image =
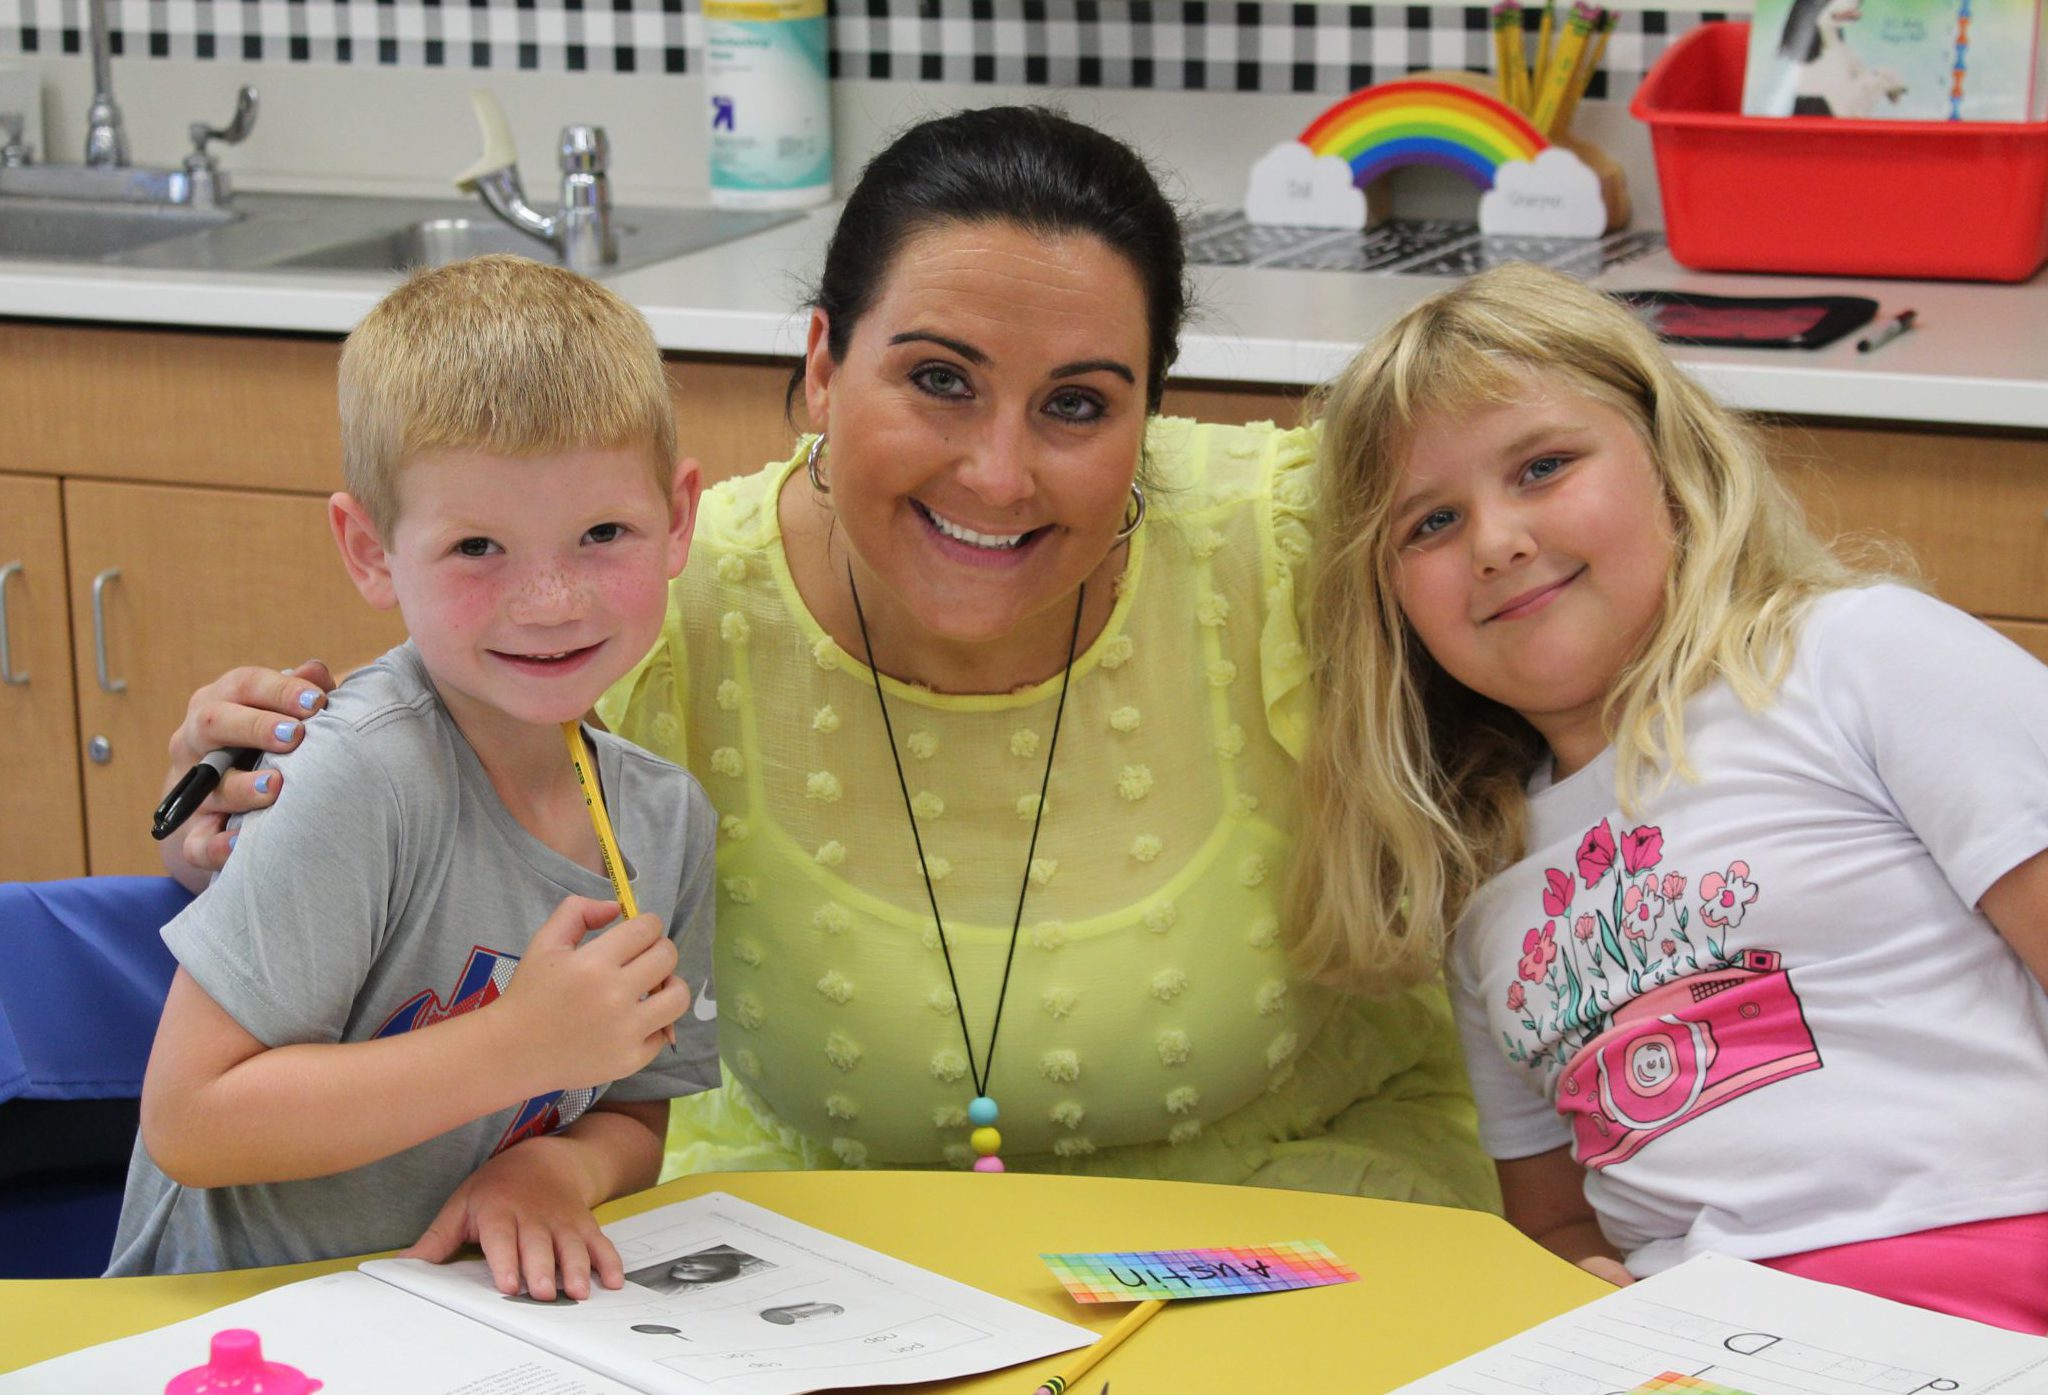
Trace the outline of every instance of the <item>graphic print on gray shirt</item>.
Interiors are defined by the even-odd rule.
[[[478,758],[443,706],[410,642],[349,678],[315,717],[299,750],[265,760],[285,772],[289,797],[242,820],[236,852],[208,890],[163,929],[180,965],[222,1009],[267,1046],[358,1041],[421,1028],[489,1004],[502,992],[533,934],[567,895],[613,900],[610,881],[549,848],[520,826],[496,795]],[[569,1125],[602,1094],[619,1101],[663,1100],[717,1084],[716,1018],[706,995],[676,1025],[678,1043],[628,1079],[552,1093],[490,1114],[368,1166],[313,1180],[191,1189],[169,1179],[136,1141],[109,1275],[192,1272],[296,1262],[411,1245],[459,1183],[504,1146]],[[697,997],[709,991],[715,816],[701,788],[685,771],[615,737],[585,730],[596,751],[600,782],[640,909],[663,920],[680,956],[677,972]],[[348,1129],[358,1122],[347,1112],[297,1121],[305,1129]]]

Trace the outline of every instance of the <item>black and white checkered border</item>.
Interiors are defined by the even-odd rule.
[[[832,0],[833,75],[874,79],[1069,87],[1327,94],[1334,96],[1425,68],[1489,70],[1492,52],[1487,7],[1440,5],[1332,5],[1220,0]],[[108,0],[117,55],[154,58],[616,73],[685,73],[702,65],[703,22],[697,0]],[[1674,10],[1624,12],[1588,95],[1626,99],[1673,37],[1718,13]],[[0,0],[0,55],[81,53],[85,0]]]

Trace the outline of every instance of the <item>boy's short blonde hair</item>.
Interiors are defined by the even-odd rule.
[[[624,300],[586,277],[521,257],[501,253],[417,272],[375,306],[347,339],[340,360],[339,391],[345,482],[386,541],[398,515],[397,480],[404,462],[430,451],[466,451],[518,457],[568,450],[646,447],[657,485],[666,497],[673,480],[678,445],[670,389],[658,347],[644,318]]]

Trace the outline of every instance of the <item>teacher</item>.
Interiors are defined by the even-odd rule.
[[[1117,140],[1038,108],[991,108],[924,121],[876,156],[847,202],[827,253],[797,382],[815,430],[792,458],[709,491],[660,642],[598,707],[612,729],[694,771],[720,812],[714,1003],[726,1085],[674,1105],[667,1170],[955,1165],[1262,1184],[1472,1206],[1495,1201],[1438,988],[1367,1000],[1310,984],[1291,967],[1284,898],[1309,689],[1295,578],[1309,548],[1313,434],[1155,418],[1187,306],[1179,223],[1142,160]],[[258,724],[258,682],[244,670],[199,693],[173,752]],[[229,804],[263,803],[236,781]]]

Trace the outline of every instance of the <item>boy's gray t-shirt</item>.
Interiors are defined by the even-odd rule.
[[[407,642],[341,684],[297,751],[269,760],[286,773],[285,798],[243,820],[235,854],[213,884],[162,931],[179,963],[219,1006],[266,1046],[362,1041],[422,1027],[486,1005],[502,992],[531,936],[568,894],[612,900],[611,883],[549,848],[520,827],[496,795],[476,755],[441,703],[414,647]],[[586,730],[595,747],[601,784],[639,908],[667,923],[694,1005],[677,1024],[677,1046],[625,1080],[557,1093],[487,1115],[399,1154],[344,1173],[304,1181],[198,1189],[180,1186],[156,1167],[137,1138],[109,1276],[266,1266],[406,1246],[417,1240],[453,1189],[505,1145],[569,1125],[601,1094],[620,1101],[663,1100],[717,1084],[716,1013],[710,982],[715,816],[699,784],[683,770],[613,736]],[[356,1121],[346,1106],[330,1117],[294,1121],[304,1129],[350,1129]]]

